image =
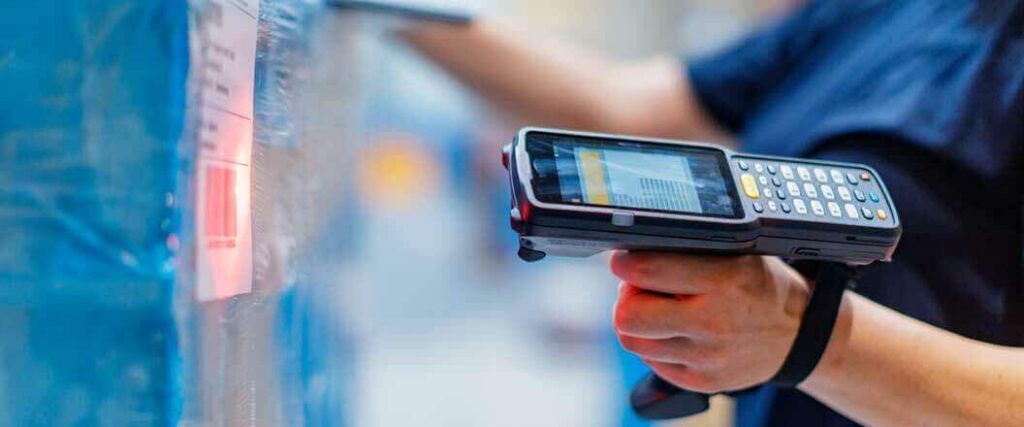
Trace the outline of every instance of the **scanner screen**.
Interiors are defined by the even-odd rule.
[[[700,147],[685,147],[653,143],[641,143],[550,134],[540,134],[531,138],[538,155],[542,152],[551,156],[533,156],[535,175],[541,181],[548,180],[547,185],[534,186],[539,198],[575,204],[617,207],[723,217],[737,217],[737,203],[733,184],[725,171],[724,155],[721,151]],[[548,194],[555,190],[554,181],[557,181],[557,194]]]

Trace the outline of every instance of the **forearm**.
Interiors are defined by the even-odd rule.
[[[618,63],[582,50],[547,41],[530,40],[514,31],[486,23],[478,23],[467,26],[424,24],[406,29],[400,34],[412,46],[493,103],[522,120],[535,124],[608,132],[707,140],[719,142],[728,140],[726,133],[720,130],[698,104],[677,61],[664,58],[637,64]]]
[[[844,300],[837,325],[825,355],[815,372],[800,388],[836,410],[869,425],[1024,425],[1024,350],[1012,350],[966,339],[902,315],[848,291]]]

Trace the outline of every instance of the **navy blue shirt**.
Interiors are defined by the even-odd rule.
[[[870,265],[858,287],[858,293],[913,317],[969,337],[999,344],[1024,345],[1024,293],[1021,289],[1021,244],[1022,141],[1024,137],[1024,5],[1021,1],[859,0],[844,1],[818,0],[717,54],[689,62],[688,70],[693,87],[705,107],[719,123],[735,132],[747,152],[859,162],[873,165],[887,183],[905,230],[892,263]],[[851,425],[855,424],[797,391],[764,387],[739,399],[737,422],[741,425]]]

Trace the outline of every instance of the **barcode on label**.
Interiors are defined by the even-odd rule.
[[[204,214],[205,224],[204,230],[208,248],[232,248],[236,246],[237,230],[237,196],[236,191],[237,175],[235,170],[216,166],[206,166],[206,181]]]

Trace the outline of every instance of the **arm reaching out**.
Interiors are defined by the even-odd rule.
[[[714,257],[651,253],[618,253],[612,258],[611,269],[623,282],[613,318],[622,346],[644,358],[660,377],[686,389],[707,392],[739,389],[765,382],[778,371],[794,341],[812,284],[774,256]],[[1000,347],[963,338],[885,308],[851,292],[846,293],[826,354],[810,377],[799,388],[845,415],[868,425],[978,425],[993,426],[1024,425],[1024,349]]]
[[[403,30],[400,35],[412,46],[490,101],[510,113],[534,124],[605,132],[691,139],[726,143],[730,138],[702,108],[692,91],[681,63],[671,58],[659,58],[639,63],[625,64],[612,61],[579,49],[545,40],[530,40],[514,30],[479,22],[464,26],[424,23]]]

